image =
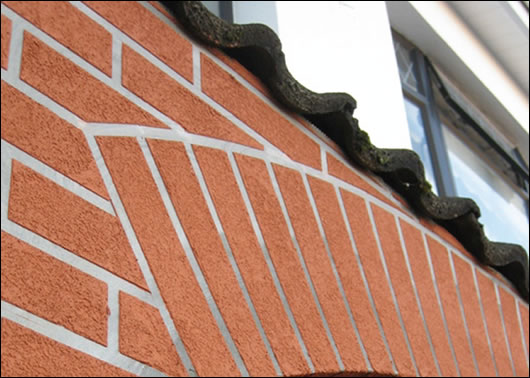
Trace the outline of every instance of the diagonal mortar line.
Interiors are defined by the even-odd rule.
[[[498,309],[501,321],[507,349],[509,358],[513,373],[513,376],[517,376],[517,375],[513,358],[508,337],[504,316],[502,309],[502,304],[500,298],[499,290],[497,286],[497,285],[494,284],[497,303],[498,305]]]
[[[115,215],[112,205],[109,201],[98,195],[66,176],[40,161],[6,141],[2,140],[1,142],[2,158],[10,159],[14,159],[55,183],[56,184],[102,210],[112,215]]]
[[[137,261],[145,280],[154,298],[155,305],[158,309],[178,354],[184,366],[191,376],[197,376],[196,371],[186,351],[159,290],[158,286],[151,271],[134,231],[110,174],[102,156],[94,136],[86,134],[88,143],[108,192],[117,214]]]
[[[238,186],[241,194],[255,234],[261,249],[273,281],[289,320],[294,331],[306,361],[310,369],[311,373],[315,372],[314,366],[308,352],[297,325],[278,276],[269,253],[253,209],[236,162],[232,153],[228,151],[228,157]]]
[[[200,186],[204,198],[207,204],[212,219],[215,225],[217,232],[220,237],[237,280],[240,288],[246,301],[258,330],[273,364],[277,375],[280,376],[283,374],[266,335],[247,288],[245,284],[240,271],[238,267],[231,248],[228,241],[209,192],[208,188],[199,165],[197,161],[191,145],[186,143],[185,145],[186,151]]]
[[[144,138],[137,138],[145,158],[161,197],[173,227],[181,243],[187,259],[213,316],[239,370],[242,376],[249,376],[248,371],[218,307],[206,281],[199,264],[196,259],[191,246],[176,212],[174,208],[164,183],[148,146]]]
[[[416,374],[416,376],[420,376],[415,358],[410,343],[409,337],[405,327],[399,306],[388,270],[384,254],[379,235],[372,210],[369,201],[364,200],[367,210],[378,249],[380,256],[382,265],[385,275],[391,294],[392,299],[395,307],[400,325],[405,338],[406,345],[414,367]]]
[[[494,354],[491,341],[488,330],[485,314],[482,301],[475,268],[472,264],[471,268],[473,276],[473,280],[476,291],[482,318],[483,325],[485,332],[490,353],[493,363],[496,374],[496,376],[499,376],[497,365]]]
[[[273,188],[280,205],[283,216],[288,228],[290,236],[294,246],[305,277],[311,292],[329,341],[334,353],[341,372],[344,371],[344,365],[341,358],[323,311],[311,278],[308,271],[306,264],[299,245],[283,198],[275,175],[269,160],[265,160],[267,168]]]
[[[107,347],[111,352],[118,353],[119,351],[119,317],[120,313],[119,298],[119,290],[111,285],[108,285],[108,307],[109,313],[107,325]]]
[[[341,295],[344,304],[351,324],[353,328],[369,373],[373,373],[374,371],[369,359],[365,348],[358,330],[358,328],[350,308],[341,280],[337,271],[335,262],[332,254],[329,245],[314,198],[311,191],[306,175],[302,174],[303,183],[313,211],[319,231],[325,247],[327,255]]]
[[[391,361],[393,372],[396,376],[398,375],[397,368],[391,351],[379,317],[375,304],[374,300],[369,287],[365,272],[364,271],[353,235],[349,223],[348,218],[343,201],[342,197],[339,191],[339,186],[334,185],[335,192],[338,200],[343,219],[350,241],[355,256],[368,298],[370,302],[371,308],[378,326],[381,335],[390,361]]]
[[[82,353],[103,361],[113,366],[129,372],[135,375],[149,377],[166,377],[165,374],[151,367],[99,344],[44,319],[34,315],[27,311],[2,300],[1,303],[1,317],[14,322],[37,333],[45,336],[64,345]]]
[[[427,241],[425,232],[422,232],[422,237],[427,258],[432,282],[440,311],[441,315],[443,321],[447,339],[449,343],[450,348],[457,371],[458,376],[462,376],[457,360],[456,355],[453,344],[448,327],[446,317],[444,312],[440,295],[436,280],[429,247]]]
[[[473,359],[474,365],[476,370],[477,376],[481,376],[480,375],[479,369],[474,350],[466,318],[460,291],[459,285],[456,274],[452,257],[452,253],[451,250],[447,250],[454,284],[455,284],[455,290],[457,294],[461,316],[464,326],[468,342],[471,352]]]
[[[420,299],[418,293],[415,281],[413,276],[411,267],[405,242],[400,223],[398,217],[394,215],[394,217],[400,240],[401,246],[409,277],[419,311],[423,322],[423,326],[426,334],[437,372],[439,376],[443,376],[442,375],[439,364],[434,348],[429,330],[426,321]]]

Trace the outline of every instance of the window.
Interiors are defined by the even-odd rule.
[[[518,153],[485,117],[461,94],[442,73],[433,66],[421,52],[398,34],[394,32],[394,46],[399,69],[412,147],[423,161],[427,180],[433,185],[433,191],[442,196],[455,196],[472,198],[479,205],[482,214],[479,221],[484,224],[484,231],[490,240],[521,244],[528,252],[529,246],[528,215],[528,168],[522,160],[518,158]]]

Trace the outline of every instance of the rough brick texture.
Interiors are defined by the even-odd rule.
[[[66,2],[28,1],[8,1],[4,4],[34,25],[105,73],[110,77],[112,73],[112,35],[100,25],[94,21],[70,4]]]
[[[21,326],[2,317],[1,328],[2,341],[1,364],[2,376],[58,376],[71,377],[76,376],[80,377],[93,376],[133,376],[132,374],[110,365],[105,362],[66,346]]]
[[[172,376],[238,376],[247,372],[252,376],[413,376],[528,375],[528,306],[499,272],[481,265],[446,229],[413,213],[403,199],[378,177],[348,163],[343,152],[300,116],[281,107],[261,80],[223,51],[198,43],[159,2],[40,2],[2,1],[1,67],[2,209],[2,375],[105,376],[154,373]]]

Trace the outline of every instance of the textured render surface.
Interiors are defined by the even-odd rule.
[[[371,230],[371,222],[368,215],[365,203],[365,199],[356,195],[341,190],[341,194],[343,199],[350,226],[356,242],[359,255],[374,299],[375,305],[390,347],[399,374],[407,376],[415,375],[413,362],[407,348],[404,332],[400,324],[396,310],[393,302],[389,284],[386,280],[382,262],[378,252],[378,248],[374,234]],[[389,230],[382,230],[383,233]]]
[[[115,217],[92,205],[18,162],[14,160],[12,170],[11,194],[10,192],[8,218],[26,228],[56,243],[67,250],[79,255],[141,287],[147,288],[139,268],[119,223]]]
[[[252,227],[228,159],[226,153],[222,151],[196,146],[194,151],[215,206],[235,259],[267,336],[284,375],[303,374],[309,374],[308,366],[305,361],[299,344],[276,289]]]
[[[21,79],[48,96],[87,122],[96,122],[130,124],[167,128],[164,124],[126,99],[121,95],[46,45],[28,32],[24,32],[23,54],[22,58]]]
[[[182,248],[144,158],[139,145],[134,138],[99,138],[98,143],[127,213],[170,314],[194,365],[199,375],[222,375],[231,376],[238,375],[238,371],[212,315]],[[135,177],[134,183],[129,179]]]
[[[334,276],[330,262],[306,193],[300,173],[277,165],[272,165],[278,181],[294,231],[316,292],[346,371],[356,373],[367,371],[358,342],[341,296],[337,282]]]
[[[400,311],[404,324],[419,371],[422,376],[434,376],[438,375],[425,330],[423,326],[423,321],[416,300],[403,253],[400,243],[396,242],[399,238],[394,216],[381,208],[377,206],[372,206],[372,209],[390,277],[391,283],[396,295]]]
[[[499,288],[499,294],[503,317],[511,353],[511,354],[517,376],[525,377],[529,375],[529,371],[526,359],[521,332],[518,323],[516,311],[517,311],[516,307],[517,305],[513,297],[507,291],[502,288]]]
[[[76,376],[80,377],[93,376],[134,376],[129,373],[90,356],[61,344],[44,336],[40,335],[9,320],[2,318],[1,325],[2,344],[1,361],[2,376]]]
[[[357,324],[362,341],[366,349],[370,363],[375,371],[384,374],[392,374],[392,365],[390,361],[373,312],[361,276],[347,232],[346,226],[342,220],[339,204],[333,188],[328,182],[311,177],[307,177],[314,197],[327,241],[332,255],[353,316]]]
[[[110,33],[101,26],[67,2],[25,1],[8,1],[3,3],[17,13],[83,58],[109,76],[111,76],[112,70],[112,39]]]
[[[117,3],[102,1],[85,1],[84,3],[113,24],[178,73],[190,82],[193,80],[192,65],[192,44],[184,37],[162,21],[153,15],[145,8],[136,2],[117,2]]]
[[[277,199],[264,162],[238,154],[235,157],[248,193],[269,253],[286,295],[316,371],[330,373],[338,370],[338,365],[327,337],[315,303],[312,299],[310,290],[294,248]]]
[[[426,252],[420,231],[416,228],[406,222],[400,221],[400,227],[401,227],[414,281],[418,292],[418,296],[422,307],[425,319],[432,341],[438,363],[443,376],[457,376],[457,369],[452,354],[450,341],[445,331],[444,323],[439,305],[436,297],[434,284],[430,272]]]
[[[197,180],[185,151],[184,145],[180,143],[150,139],[148,143],[172,202],[194,254],[199,264],[214,298],[250,374],[260,376],[274,374],[273,366],[246,304],[227,256],[208,209]]]
[[[496,373],[491,354],[489,349],[480,309],[476,290],[470,265],[462,259],[453,255],[453,262],[459,291],[462,298],[462,302],[475,356],[476,358],[480,376],[495,376]]]
[[[5,140],[48,165],[75,181],[103,197],[108,199],[108,195],[102,181],[98,170],[82,131],[60,118],[43,106],[35,102],[5,82],[1,83],[1,137]]]
[[[2,15],[1,18],[1,68],[7,69],[8,67],[9,49],[11,37],[11,31],[12,23],[10,19]]]
[[[1,273],[2,299],[50,321],[82,335],[102,345],[106,345],[107,339],[107,288],[105,284],[47,255],[2,231],[1,238]],[[2,357],[4,350],[4,345],[2,340]]]
[[[192,133],[241,144],[260,149],[263,147],[200,99],[170,77],[161,71],[128,47],[123,46],[123,85],[144,100],[180,124],[183,128]]]
[[[201,53],[201,85],[204,92],[214,100],[227,109],[238,118],[251,127],[294,160],[320,170],[320,148],[316,143],[296,128],[282,115],[274,110],[262,100],[252,93],[227,72],[209,58]]]
[[[463,376],[477,376],[477,372],[474,365],[472,352],[466,332],[464,320],[461,312],[455,283],[452,278],[452,274],[447,249],[441,244],[429,237],[428,238],[428,244],[436,279],[436,284],[439,290],[443,309],[460,371]]]
[[[382,185],[379,178],[342,163],[346,157],[333,146],[296,114],[282,110],[254,74],[254,70],[196,43],[193,52],[186,36],[148,3],[60,4],[79,16],[46,26],[50,14],[31,25],[2,3],[2,52],[6,55],[6,27],[23,46],[14,46],[10,64],[2,78],[2,140],[2,211],[2,372],[25,375],[112,375],[116,374],[225,375],[271,375],[281,370],[282,375],[414,375],[413,358],[421,375],[436,373],[425,338],[429,335],[443,376],[459,375],[451,349],[473,347],[481,374],[491,372],[491,354],[484,342],[487,329],[499,375],[527,374],[528,307],[514,293],[503,278],[479,264],[449,232],[437,224],[418,219],[395,199],[397,193]],[[91,36],[75,31],[72,36],[50,35],[47,28],[67,28],[83,19],[105,28],[112,38],[113,69],[109,78],[82,52]],[[202,77],[223,88],[209,99],[204,85],[185,83]],[[158,119],[162,113],[186,127],[174,131]],[[462,374],[475,369],[470,350],[459,368]],[[432,277],[428,254],[432,252],[440,242]],[[468,341],[457,293],[461,297],[470,335]],[[88,122],[119,123],[114,125],[76,124],[76,115]],[[97,55],[109,42],[105,36],[92,52]],[[390,288],[394,291],[404,326],[397,314]],[[451,270],[448,253],[452,253],[458,286]],[[343,96],[330,96],[328,104],[347,99]],[[402,232],[406,250],[402,250],[396,222]],[[411,284],[404,257],[408,257],[412,273]],[[477,289],[469,272],[472,265],[477,277]],[[175,113],[180,104],[187,104],[183,113]],[[340,114],[348,114],[349,99]],[[415,285],[422,313],[411,286]],[[97,195],[90,193],[68,179],[72,179]],[[501,305],[497,304],[496,291],[502,295]],[[484,328],[480,303],[487,321]],[[438,304],[439,287],[443,308]],[[345,366],[340,370],[337,355]],[[140,128],[125,124],[152,126]]]
[[[119,296],[120,310],[120,317],[119,321],[120,333],[120,337],[119,344],[120,352],[137,360],[145,363],[171,376],[188,376],[187,372],[183,366],[173,344],[170,336],[157,309],[137,299],[122,292]]]

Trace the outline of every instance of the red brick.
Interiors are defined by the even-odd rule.
[[[500,376],[513,376],[513,372],[509,356],[503,329],[503,326],[495,292],[495,288],[491,278],[477,270],[476,275],[482,303],[486,320],[487,329],[492,347],[498,372]]]
[[[338,365],[331,347],[307,282],[292,242],[277,198],[274,192],[269,174],[263,161],[237,154],[235,156],[247,191],[258,222],[273,263],[309,354],[317,373],[338,372]]]
[[[2,80],[1,89],[1,138],[14,145],[92,191],[108,199],[108,195],[92,155],[82,131],[60,118],[43,106],[35,102]]]
[[[419,372],[421,376],[436,376],[437,372],[436,367],[427,336],[419,308],[417,304],[404,256],[399,240],[400,239],[396,225],[394,216],[390,213],[377,206],[372,205],[372,209],[391,281],[396,297],[404,324],[406,330]]]
[[[188,376],[186,369],[182,364],[165,325],[157,309],[136,298],[121,292],[119,298],[120,313],[119,324],[119,349],[121,353],[172,376]]]
[[[2,299],[27,311],[70,330],[103,345],[107,345],[107,288],[106,284],[46,254],[2,231],[1,244],[1,273]]]
[[[516,312],[517,311],[516,306],[515,299],[512,294],[501,287],[499,287],[499,293],[506,332],[507,334],[513,362],[517,376],[525,377],[529,377],[529,370],[526,361],[527,356],[525,355],[522,337],[521,336],[521,331]]]
[[[111,376],[135,376],[125,371],[100,360],[64,345],[4,318],[1,319],[1,331],[2,340],[1,349],[1,366],[2,376],[54,376],[77,377],[98,376],[104,377]]]
[[[285,376],[310,374],[310,372],[293,329],[289,321],[273,282],[263,255],[254,233],[227,156],[223,151],[198,146],[194,146],[194,151],[198,161],[233,254],[260,320],[282,371]]]
[[[277,112],[241,84],[236,79],[206,56],[201,54],[201,83],[203,91],[215,101],[221,105],[277,147],[294,160],[320,170],[320,148],[317,143],[312,140]]]
[[[420,217],[419,219],[419,223],[447,242],[457,249],[457,250],[465,255],[473,261],[479,264],[478,260],[472,254],[468,252],[462,244],[446,229],[432,221],[432,220]]]
[[[148,289],[119,222],[116,218],[56,184],[13,159],[8,215],[9,219],[76,254],[143,288]]]
[[[3,3],[37,27],[109,76],[112,76],[112,35],[96,22],[67,2],[27,1],[8,1]]]
[[[394,202],[380,192],[358,175],[354,172],[352,168],[347,166],[334,157],[327,152],[327,160],[328,170],[329,174],[338,178],[349,184],[362,190],[369,194],[394,207],[401,210]]]
[[[380,258],[374,234],[371,230],[371,225],[364,199],[349,192],[341,190],[341,192],[352,233],[355,240],[361,261],[375,304],[380,319],[399,373],[408,376],[414,375],[415,371],[412,360],[408,352],[404,334],[400,324],[390,291],[389,283],[386,279],[381,259]]]
[[[483,321],[481,321],[481,311],[478,300],[478,297],[474,282],[472,269],[470,265],[461,258],[453,254],[453,259],[455,271],[466,318],[469,331],[479,370],[480,376],[495,376],[496,374],[494,365],[489,348]]]
[[[259,149],[264,149],[261,145],[184,87],[169,76],[157,68],[140,55],[130,48],[123,45],[123,85],[144,100],[149,103],[185,128],[189,132],[245,145]]]
[[[345,158],[344,152],[341,149],[335,142],[330,139],[322,137],[322,136],[315,131],[316,126],[312,126],[306,119],[299,115],[294,113],[290,115],[296,120],[305,128],[318,138],[320,140],[326,144],[341,156]]]
[[[367,368],[359,345],[356,341],[355,331],[350,321],[322,239],[300,173],[277,165],[273,165],[274,171],[277,178],[297,239],[329,327],[346,370],[352,372],[366,372]]]
[[[125,98],[113,89],[98,80],[72,62],[53,50],[28,32],[24,32],[24,43],[20,78],[33,87],[46,95],[87,122],[95,122],[129,124],[168,128],[158,120]]]
[[[174,22],[176,22],[175,19],[166,9],[159,1],[148,1],[148,3],[152,5],[155,8],[162,13],[167,17]]]
[[[169,195],[195,256],[207,281],[208,285],[248,370],[251,375],[261,376],[274,375],[274,368],[239,286],[211,216],[183,144],[169,141],[149,139],[148,143]]]
[[[525,337],[524,341],[526,346],[526,351],[528,351],[529,345],[529,311],[528,306],[523,306],[522,302],[518,302],[518,306],[521,318],[521,320]]]
[[[435,275],[435,279],[438,287],[443,308],[453,346],[460,371],[463,376],[476,376],[477,372],[474,366],[472,352],[470,348],[465,328],[464,320],[461,315],[460,306],[450,265],[448,251],[444,246],[430,237],[427,237],[430,252]]]
[[[10,44],[11,32],[12,24],[11,20],[3,15],[1,15],[1,68],[8,69],[9,48]]]
[[[393,374],[392,366],[377,324],[376,319],[372,311],[370,303],[351,244],[335,192],[331,184],[308,175],[308,179],[332,256],[353,316],[369,359],[375,373],[383,375],[389,375]]]
[[[172,28],[166,24],[150,11],[137,2],[86,1],[84,3],[112,23],[119,29],[137,42],[167,65],[186,79],[191,82],[193,81],[193,72],[192,47],[191,43]]]
[[[406,222],[400,220],[400,225],[404,239],[413,277],[432,342],[440,369],[443,376],[458,376],[454,360],[452,356],[450,343],[445,330],[440,308],[437,300],[424,245],[420,230]]]
[[[133,138],[117,137],[98,137],[97,141],[101,149],[104,158],[151,270],[176,327],[197,372],[201,376],[217,375],[232,376],[240,374],[211,313],[173,227],[139,145]]]

